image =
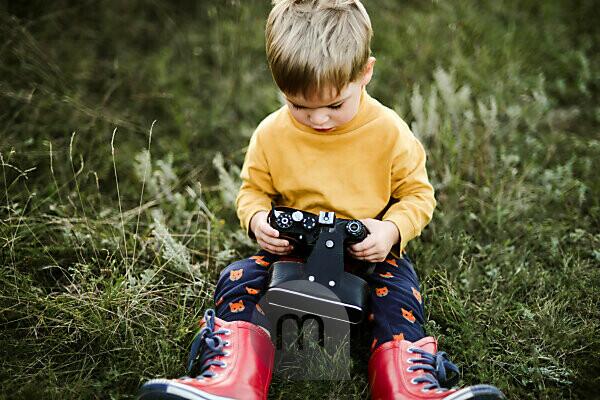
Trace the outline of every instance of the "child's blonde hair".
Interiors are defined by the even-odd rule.
[[[266,51],[269,65],[276,84],[285,93],[295,95],[300,93],[304,96],[319,94],[325,89],[334,89],[339,93],[347,84],[356,80],[364,69],[371,54],[370,41],[373,34],[370,19],[360,0],[273,0],[274,6],[269,15],[266,27]]]

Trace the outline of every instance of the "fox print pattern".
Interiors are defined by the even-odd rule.
[[[252,256],[251,259],[255,260],[255,263],[259,265],[264,267],[268,267],[270,264],[269,262],[264,260],[264,256]]]
[[[230,271],[230,280],[232,281],[236,281],[240,279],[242,277],[243,273],[243,269],[237,269],[239,270],[234,270]]]
[[[395,267],[398,267],[397,261],[394,259],[386,259],[386,262],[391,265]]]
[[[410,322],[413,323],[417,320],[416,319],[414,316],[412,311],[406,310],[403,308],[401,308],[403,317]]]
[[[229,303],[229,305],[231,312],[236,313],[244,311],[245,307],[242,299],[237,302],[235,302]]]
[[[246,286],[245,288],[248,294],[253,295],[255,295],[259,293],[261,291],[258,289],[256,289],[249,287]]]
[[[421,305],[422,303],[422,298],[420,292],[413,287],[411,287],[413,295],[417,300]]]

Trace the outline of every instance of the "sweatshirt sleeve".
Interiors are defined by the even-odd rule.
[[[402,131],[394,148],[391,179],[392,187],[392,204],[382,218],[392,222],[396,225],[400,233],[399,254],[400,254],[410,240],[421,234],[422,229],[428,224],[432,217],[436,202],[434,195],[434,190],[428,179],[426,168],[426,155],[423,146],[406,126]]]
[[[258,128],[252,136],[247,151],[241,173],[242,184],[236,199],[236,205],[237,215],[240,221],[241,227],[247,232],[250,237],[254,237],[253,233],[249,230],[251,218],[259,211],[269,211],[271,208],[271,200],[277,193],[274,187],[268,164],[263,149],[260,144],[259,132]]]

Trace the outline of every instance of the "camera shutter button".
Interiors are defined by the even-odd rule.
[[[292,213],[292,217],[293,221],[298,222],[302,221],[304,217],[303,213],[300,211],[296,211]]]

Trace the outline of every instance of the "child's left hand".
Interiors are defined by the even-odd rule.
[[[361,220],[366,226],[370,233],[362,242],[354,244],[348,247],[348,251],[354,258],[365,261],[372,262],[380,262],[384,261],[390,250],[395,244],[399,242],[400,236],[399,232],[395,224],[390,221],[382,221],[369,218]]]

